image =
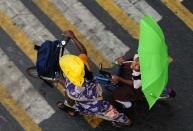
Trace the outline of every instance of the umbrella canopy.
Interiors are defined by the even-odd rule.
[[[168,57],[167,48],[162,30],[153,18],[149,16],[146,16],[141,19],[140,24],[140,34],[139,45],[138,50],[140,67],[142,84],[142,90],[145,96],[150,108],[152,107],[159,97],[167,83],[168,77]]]

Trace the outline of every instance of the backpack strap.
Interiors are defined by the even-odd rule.
[[[67,44],[69,43],[70,39],[69,37],[64,40],[59,42],[61,43],[60,46],[60,57],[62,57],[64,53],[64,50]]]

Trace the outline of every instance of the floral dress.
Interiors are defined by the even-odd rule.
[[[102,91],[101,87],[98,82],[94,81],[89,81],[85,79],[85,81],[81,87],[77,87],[66,78],[65,77],[65,82],[66,92],[69,98],[73,100],[75,100],[75,105],[74,103],[73,108],[81,114],[86,115],[92,115],[108,120],[127,124],[129,121],[128,117],[124,114],[123,113],[119,113],[108,101],[103,100],[102,95]],[[64,102],[67,104],[67,101]]]

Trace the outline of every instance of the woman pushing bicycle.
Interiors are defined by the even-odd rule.
[[[131,125],[132,121],[124,114],[119,112],[107,101],[103,99],[102,95],[102,91],[101,87],[98,82],[93,79],[93,74],[90,69],[88,62],[87,52],[85,47],[82,44],[76,37],[72,31],[66,31],[65,30],[64,35],[72,40],[80,51],[80,54],[77,56],[69,54],[65,54],[60,58],[59,63],[60,67],[63,72],[64,76],[64,78],[62,82],[64,85],[65,89],[65,93],[66,93],[68,98],[65,99],[64,102],[59,101],[57,104],[58,108],[66,110],[71,116],[74,116],[77,111],[80,114],[87,115],[91,115],[102,118],[107,120],[112,121],[115,126],[126,125]]]

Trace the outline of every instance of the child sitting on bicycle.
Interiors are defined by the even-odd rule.
[[[87,52],[86,49],[75,36],[73,32],[69,31],[65,31],[64,34],[67,38],[68,37],[73,40],[73,41],[78,48],[80,52],[80,55],[78,56],[67,54],[61,57],[59,61],[60,66],[64,74],[64,78],[63,83],[65,87],[65,94],[66,92],[68,98],[66,98],[64,102],[59,101],[57,104],[58,108],[63,109],[64,109],[72,116],[74,116],[76,111],[80,114],[87,115],[93,115],[113,122],[114,124],[119,125],[131,125],[131,120],[124,114],[117,111],[109,102],[104,100],[102,96],[102,91],[100,86],[99,83],[93,80],[93,75],[90,69],[88,62]]]
[[[124,57],[118,57],[116,60],[117,62],[120,66],[120,70],[118,75],[112,75],[112,81],[114,84],[118,84],[120,88],[117,89],[113,91],[113,99],[118,102],[124,105],[126,107],[124,108],[129,108],[132,106],[132,102],[130,101],[134,101],[142,99],[143,93],[142,95],[141,88],[141,77],[140,70],[139,59],[138,54],[135,54],[133,58],[125,60]]]
[[[139,59],[138,54],[135,54],[133,60],[134,61],[126,61],[122,58],[124,57],[121,57],[117,58],[117,62],[121,65],[125,63],[129,63],[127,64],[131,63],[129,68],[132,70],[132,80],[128,79],[125,79],[121,77],[114,75],[112,77],[112,82],[116,84],[120,82],[127,84],[131,86],[133,85],[135,89],[139,89],[141,86],[141,79],[140,70]]]
[[[116,84],[120,84],[121,88],[119,88],[113,92],[113,96],[116,101],[124,105],[124,104],[128,104],[131,101],[142,100],[144,97],[142,92],[141,89],[142,84],[141,81],[140,67],[138,54],[135,54],[133,58],[133,59],[126,60],[122,57],[117,58],[116,60],[119,65],[121,65],[120,69],[120,73],[117,75],[112,75],[112,82]],[[175,91],[170,87],[166,87],[165,90],[169,93],[170,97],[175,97]]]

